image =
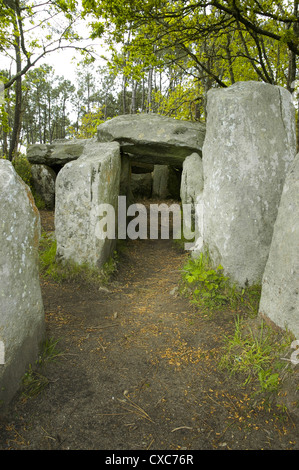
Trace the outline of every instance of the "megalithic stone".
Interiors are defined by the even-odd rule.
[[[99,225],[101,219],[100,208],[103,204],[110,205],[114,212],[117,220],[117,205],[120,188],[121,160],[119,144],[115,142],[105,144],[101,144],[95,141],[91,141],[85,145],[83,155],[76,160],[68,163],[61,169],[56,178],[55,229],[57,244],[57,257],[63,261],[69,261],[81,265],[86,263],[92,266],[101,267],[112,254],[115,246],[115,239],[109,238],[100,238]]]
[[[274,227],[273,237],[267,262],[263,277],[261,298],[260,302],[259,311],[260,315],[269,319],[278,326],[282,328],[287,327],[299,340],[299,155],[298,153],[288,173],[284,186],[277,217]]]
[[[34,364],[38,357],[40,345],[44,338],[45,328],[43,304],[39,280],[38,261],[38,252],[40,232],[40,217],[30,190],[17,174],[9,161],[0,160],[0,344],[0,403],[4,406],[9,403],[20,386],[22,378],[29,364]]]
[[[215,265],[221,264],[225,272],[240,286],[261,282],[269,252],[280,199],[287,171],[296,154],[295,111],[290,93],[281,87],[263,83],[250,81],[237,83],[225,89],[213,89],[208,92],[206,136],[203,147],[203,162],[204,184],[203,196],[204,210],[204,244],[209,250],[211,258]]]

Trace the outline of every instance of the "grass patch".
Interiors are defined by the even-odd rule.
[[[26,372],[23,377],[22,382],[22,395],[25,400],[36,397],[46,388],[50,381],[49,380],[44,373],[41,373],[47,364],[51,362],[55,361],[63,354],[58,350],[57,345],[59,341],[52,338],[47,338],[42,345],[39,357],[35,363],[34,367],[30,364]]]
[[[227,307],[236,311],[246,309],[247,313],[254,315],[257,313],[260,297],[261,289],[258,285],[240,289],[236,285],[231,283],[229,277],[224,275],[222,266],[213,267],[208,252],[204,253],[200,253],[199,257],[194,259],[190,257],[182,270],[182,292],[188,295],[192,304],[205,311],[213,312]]]
[[[242,385],[252,384],[256,390],[255,394],[267,394],[278,393],[280,386],[285,375],[288,371],[291,372],[290,366],[282,358],[286,356],[291,344],[293,338],[291,334],[287,332],[276,332],[262,321],[255,320],[255,324],[250,327],[248,322],[238,316],[235,320],[235,329],[232,335],[224,337],[224,343],[223,352],[219,367],[228,371],[230,375],[239,375],[242,379]]]
[[[63,262],[57,259],[56,255],[57,249],[57,245],[56,241],[51,233],[43,233],[40,242],[40,255],[39,259],[40,265],[40,271],[44,277],[48,277],[59,283],[75,280],[85,284],[93,284],[106,285],[109,281],[112,275],[116,270],[118,261],[117,252],[115,251],[113,256],[105,263],[101,269],[91,266],[87,263],[80,265],[73,262]]]
[[[294,338],[290,332],[282,330],[276,331],[264,322],[258,315],[261,290],[261,285],[249,286],[242,289],[231,283],[229,278],[224,275],[222,266],[213,267],[208,253],[201,253],[199,257],[195,259],[189,258],[182,271],[182,287],[181,292],[190,298],[190,302],[198,308],[198,313],[203,313],[207,316],[212,316],[215,312],[220,315],[229,309],[235,319],[234,332],[229,336],[224,336],[219,369],[227,371],[230,377],[235,376],[241,387],[249,386],[251,390],[251,395],[255,402],[259,401],[271,406],[271,402],[276,399],[276,406],[282,410],[287,410],[282,399],[283,406],[279,405],[284,390],[287,386],[293,371],[289,361],[284,359],[289,355],[292,342]]]

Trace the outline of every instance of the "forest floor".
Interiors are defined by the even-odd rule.
[[[119,257],[118,269],[106,287],[87,286],[75,281],[59,284],[47,278],[40,278],[45,311],[47,336],[58,341],[56,346],[60,353],[56,361],[48,362],[39,373],[47,382],[40,394],[27,398],[21,390],[12,402],[7,414],[0,421],[0,449],[25,450],[178,450],[213,450],[217,449],[248,450],[299,449],[299,419],[287,413],[281,413],[277,407],[268,407],[266,401],[253,399],[251,385],[243,386],[241,380],[218,368],[225,336],[234,332],[234,314],[230,311],[223,311],[212,316],[200,314],[175,288],[180,284],[181,273],[187,254],[178,250],[171,240],[130,240]],[[41,211],[42,225],[45,231],[53,231],[53,213]]]

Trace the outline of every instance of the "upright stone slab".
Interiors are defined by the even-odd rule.
[[[154,170],[152,174],[153,175],[153,179],[152,196],[154,197],[167,198],[169,195],[168,183],[169,171],[169,167],[166,165],[154,165]]]
[[[202,235],[199,225],[194,225],[200,223],[200,221],[196,220],[196,206],[201,201],[204,181],[203,174],[203,166],[201,157],[197,153],[193,153],[184,160],[181,179],[180,194],[181,200],[183,207],[183,225],[184,237],[189,240],[192,238],[190,232],[193,232],[196,227],[198,237]],[[190,211],[190,215],[186,210],[186,206]],[[198,244],[193,250],[198,250]]]
[[[150,198],[152,194],[152,174],[150,173],[146,173],[138,174],[132,173],[131,176],[131,188],[133,196],[137,199],[140,198]]]
[[[101,267],[113,252],[115,240],[108,238],[100,238],[99,224],[101,215],[99,211],[100,204],[108,204],[117,210],[117,205],[120,185],[121,163],[119,143],[100,144],[96,141],[91,141],[85,145],[83,154],[80,158],[65,165],[57,175],[56,184],[55,227],[57,246],[57,256],[64,261],[74,262],[80,265],[87,263],[93,266]]]
[[[295,135],[295,113],[290,93],[281,87],[258,82],[240,82],[228,88],[210,90],[208,94],[208,112],[206,136],[203,148],[203,161],[204,183],[203,197],[204,207],[204,243],[209,249],[211,257],[215,264],[221,263],[225,271],[238,285],[253,284],[261,281],[268,255],[279,203],[286,173],[295,155],[296,150]]]
[[[196,201],[197,196],[202,192],[203,188],[204,181],[203,174],[203,167],[202,160],[197,153],[193,153],[184,160],[181,181],[180,191],[180,195],[182,204],[190,204],[194,205]]]
[[[46,209],[53,210],[55,206],[55,186],[56,174],[53,169],[43,164],[32,164],[31,168],[33,183],[36,193],[42,198],[45,203]]]
[[[273,236],[269,255],[263,277],[261,298],[260,302],[259,311],[261,315],[269,319],[281,328],[287,327],[299,340],[299,154],[297,154],[288,174],[284,186],[277,217],[274,227]]]
[[[169,198],[179,199],[180,195],[180,179],[179,172],[174,168],[170,166],[164,165],[154,165],[153,177],[153,181],[152,196],[155,197],[164,199]]]
[[[132,173],[131,164],[130,158],[124,155],[122,156],[121,157],[121,165],[120,186],[120,190],[119,195],[122,196],[126,196],[127,207],[131,204],[135,203],[134,202],[134,197],[132,192],[131,183],[131,177]]]
[[[38,251],[40,232],[40,218],[31,193],[29,189],[18,176],[10,162],[0,159],[0,303],[0,403],[5,405],[9,403],[21,384],[21,380],[29,364],[34,364],[38,356],[40,344],[44,338],[44,311],[39,280],[38,261]]]

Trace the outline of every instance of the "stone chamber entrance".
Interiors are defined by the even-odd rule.
[[[41,272],[40,280],[45,312],[46,331],[51,351],[27,374],[27,379],[0,422],[0,448],[21,450],[140,450],[152,452],[156,450],[170,450],[176,452],[223,449],[241,450],[280,449],[298,449],[298,418],[283,412],[283,408],[257,396],[254,384],[244,384],[240,377],[230,375],[219,367],[226,337],[235,331],[236,312],[226,307],[216,314],[198,310],[187,295],[181,295],[181,273],[189,253],[177,247],[172,240],[147,240],[127,240],[119,254],[117,268],[106,284],[93,283],[79,276],[66,280],[58,280]],[[165,202],[180,201],[181,194],[155,195],[152,166],[153,162],[139,162],[138,170],[131,157],[132,170],[130,183],[126,175],[121,181],[125,185],[123,193],[148,206],[152,202]],[[86,148],[95,149],[96,142],[80,142],[81,150],[76,151],[76,144],[60,143],[30,150],[33,164],[40,165],[60,165],[66,167],[65,157],[75,168],[78,175],[85,171],[88,176],[95,173],[80,166],[79,157]],[[54,212],[52,208],[40,212],[43,231],[48,234],[48,239],[54,238]],[[166,166],[177,189],[182,183],[180,165],[159,160],[155,165]],[[193,153],[186,128],[177,122],[171,135],[179,139],[186,136],[188,156]],[[85,201],[89,201],[101,187],[89,184]],[[75,199],[72,194],[83,194],[79,186],[79,180],[72,177],[77,193],[72,193],[66,205]],[[132,148],[133,137],[124,141],[119,137],[117,143]],[[105,189],[110,185],[112,174],[106,172]],[[144,145],[145,130],[138,129],[138,135]],[[106,128],[105,138],[115,143],[115,134],[109,136]],[[97,169],[105,170],[102,159]],[[123,153],[115,158],[119,161],[124,157]],[[112,161],[109,156],[107,163],[107,169]]]
[[[66,282],[56,282],[50,277],[41,275],[41,285],[45,311],[47,336],[55,346],[55,351],[28,379],[12,403],[9,412],[0,423],[0,449],[91,450],[169,450],[182,453],[196,449],[298,449],[297,431],[291,418],[282,419],[276,408],[271,409],[266,402],[253,402],[250,398],[251,386],[241,386],[238,380],[217,368],[222,352],[224,335],[234,332],[234,320],[232,312],[224,310],[217,316],[200,315],[187,299],[179,295],[180,272],[188,255],[175,247],[171,240],[128,240],[124,249],[120,254],[117,270],[106,285],[100,286],[86,283],[79,278]],[[41,211],[43,231],[50,233],[54,231],[53,211]]]

